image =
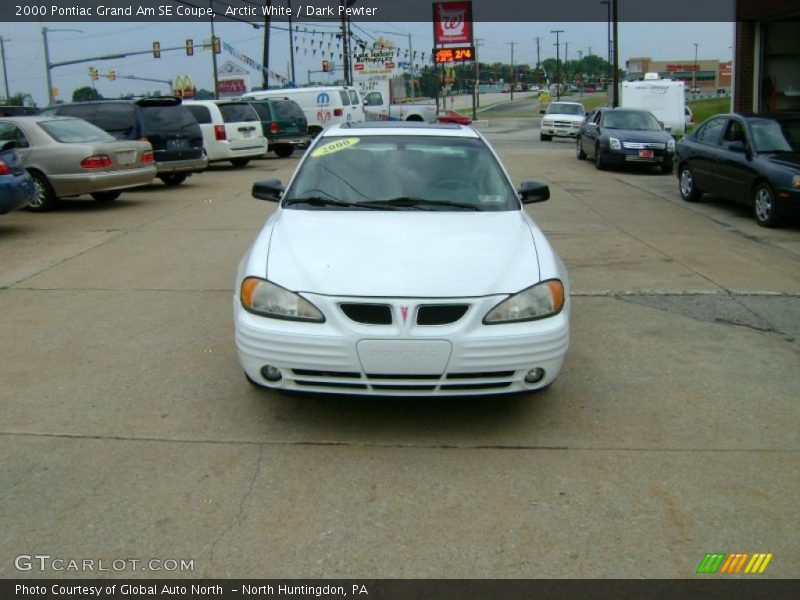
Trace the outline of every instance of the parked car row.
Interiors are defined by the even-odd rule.
[[[122,189],[149,184],[156,176],[169,186],[182,184],[191,174],[203,172],[211,162],[229,161],[235,166],[244,166],[252,159],[273,151],[279,156],[289,156],[296,146],[308,144],[307,123],[302,111],[292,100],[277,97],[256,101],[183,101],[179,98],[161,97],[133,100],[107,100],[60,104],[48,107],[35,116],[0,116],[0,179],[0,214],[25,205],[34,212],[50,210],[59,198],[90,194],[96,201],[109,202],[119,197]]]
[[[693,132],[676,141],[670,131],[647,110],[618,107],[600,107],[589,112],[579,124],[575,123],[583,107],[574,103],[557,102],[549,106],[542,121],[540,139],[547,141],[554,136],[576,137],[576,155],[579,160],[592,159],[597,169],[632,164],[657,165],[662,173],[671,173],[677,167],[679,193],[686,202],[698,202],[705,192],[752,207],[756,222],[763,227],[777,227],[788,215],[800,215],[800,113],[759,114],[753,115],[729,114],[715,115],[699,125]],[[693,122],[693,112],[686,108],[686,120]]]

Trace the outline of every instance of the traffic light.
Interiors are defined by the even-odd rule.
[[[152,45],[153,51],[153,57],[156,58],[160,58],[161,56],[160,48],[160,44],[158,41],[154,41]]]
[[[212,39],[212,49],[215,54],[220,54],[221,52],[221,42],[219,37],[215,36]]]
[[[110,69],[108,73],[108,79],[112,81],[114,81],[116,78],[116,73],[115,69]]]
[[[327,60],[323,60],[322,63],[322,71],[325,72],[329,72],[329,61]]]
[[[91,79],[95,81],[99,79],[98,69],[94,67],[90,67],[89,71]]]
[[[186,39],[185,43],[185,47],[187,56],[192,56],[194,52],[193,47],[193,40],[191,39]]]

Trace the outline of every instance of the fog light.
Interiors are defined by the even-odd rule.
[[[533,384],[537,383],[543,379],[545,372],[542,368],[537,367],[529,370],[524,377],[524,381],[529,384]]]
[[[277,367],[271,365],[267,365],[261,369],[261,373],[264,378],[271,382],[276,382],[282,380],[282,375],[280,371]]]

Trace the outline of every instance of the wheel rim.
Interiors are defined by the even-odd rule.
[[[773,207],[772,197],[770,191],[762,187],[757,190],[755,202],[755,210],[758,220],[763,222],[768,221],[772,213]]]
[[[692,175],[689,169],[684,169],[681,171],[680,182],[680,190],[683,197],[687,198],[691,196],[693,192],[693,180]]]
[[[35,193],[33,197],[29,202],[29,206],[34,208],[38,208],[45,204],[46,198],[46,191],[42,182],[35,178],[34,179]]]
[[[581,152],[580,139],[576,140],[576,153],[579,158],[581,154]]]

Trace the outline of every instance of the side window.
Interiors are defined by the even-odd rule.
[[[210,111],[208,107],[202,105],[188,104],[183,104],[195,118],[199,124],[208,124],[212,122],[212,119]]]
[[[112,103],[102,104],[98,106],[94,119],[94,124],[108,132],[118,139],[136,139],[134,108],[132,104],[124,103],[119,103]]]
[[[701,126],[694,135],[694,138],[698,141],[705,144],[716,145],[719,143],[721,131],[726,120],[722,118],[717,118],[709,121]]]
[[[27,148],[31,146],[23,133],[16,124],[7,122],[0,122],[0,140],[5,141],[15,141],[17,148]]]
[[[599,127],[602,118],[603,112],[603,111],[598,110],[594,116],[592,122],[598,125]]]
[[[372,92],[367,94],[365,98],[365,106],[380,106],[383,104],[382,100],[382,96],[380,92]]]
[[[350,97],[352,106],[355,106],[359,104],[358,93],[354,90],[349,90]]]
[[[90,122],[94,123],[94,120],[97,109],[97,104],[72,104],[70,105],[65,105],[61,107],[60,116],[66,116],[84,119]]]
[[[351,103],[349,95],[347,91],[345,90],[340,90],[339,92],[342,103],[345,107],[350,105]]]
[[[741,142],[747,145],[747,141],[744,127],[742,123],[735,119],[731,119],[728,123],[723,136],[723,140],[726,146],[733,142]]]

